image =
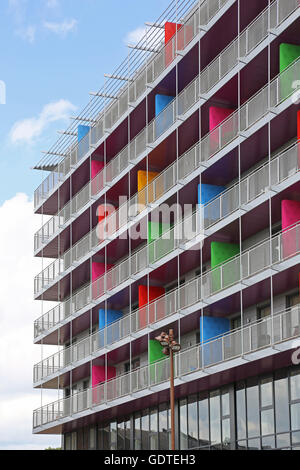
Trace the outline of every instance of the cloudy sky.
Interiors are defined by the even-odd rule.
[[[33,234],[42,225],[42,220],[33,214],[32,200],[34,189],[41,183],[42,174],[30,169],[41,157],[40,151],[48,149],[58,136],[56,131],[66,128],[69,123],[69,116],[80,110],[89,100],[88,92],[98,90],[103,85],[103,74],[112,72],[127,54],[126,43],[137,41],[144,30],[144,21],[154,21],[169,4],[169,0],[154,0],[149,1],[133,0],[0,0],[0,85],[6,84],[6,104],[0,104],[0,172],[1,176],[0,193],[0,336],[0,449],[40,449],[61,444],[58,436],[32,436],[32,410],[41,404],[40,392],[32,389],[32,364],[40,360],[40,346],[33,345],[33,320],[42,314],[39,302],[33,302],[33,278],[41,269],[41,261],[33,258]],[[43,404],[57,399],[56,393],[44,391]],[[44,357],[56,351],[49,347],[43,350]]]

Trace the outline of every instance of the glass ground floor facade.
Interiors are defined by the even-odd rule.
[[[218,389],[191,395],[176,401],[176,448],[183,450],[190,449],[212,450],[257,449],[287,449],[300,450],[300,366],[293,366],[290,368],[276,371],[270,374],[251,378]],[[63,436],[65,450],[97,449],[102,450],[169,450],[170,430],[170,413],[168,404],[161,404],[150,409],[144,409],[118,420],[78,430]]]

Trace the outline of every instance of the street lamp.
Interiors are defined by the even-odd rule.
[[[175,408],[174,385],[174,353],[179,352],[182,346],[174,340],[174,334],[173,329],[169,329],[169,334],[163,332],[157,337],[154,339],[158,340],[163,348],[163,354],[170,356],[170,398],[171,420],[171,450],[175,450]]]

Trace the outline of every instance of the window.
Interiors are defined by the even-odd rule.
[[[257,316],[258,319],[262,319],[268,317],[271,313],[271,307],[270,303],[267,304],[261,307],[258,307]]]
[[[246,395],[247,413],[247,422],[248,438],[260,436],[259,415],[259,392],[258,385],[255,379],[251,380],[247,383]]]
[[[289,308],[293,307],[294,306],[299,304],[299,292],[292,294],[287,296],[286,299],[286,307]]]
[[[150,441],[150,449],[153,450],[158,450],[158,413],[157,409],[153,409],[155,410],[151,410],[150,415],[150,435],[149,433]]]
[[[188,448],[190,449],[196,447],[198,447],[199,444],[198,439],[198,403],[197,396],[192,396],[188,398]]]
[[[89,449],[94,450],[96,449],[96,429],[95,427],[91,427],[89,430]]]
[[[187,401],[185,398],[184,400],[180,400],[179,408],[180,416],[180,448],[181,450],[189,448],[188,447],[188,440],[187,419]]]
[[[237,316],[239,317],[236,317],[232,319],[231,320],[231,330],[233,330],[237,329],[241,327],[241,316]]]
[[[221,445],[221,408],[220,397],[220,393],[218,390],[210,393],[210,435],[211,445],[218,447]]]
[[[141,417],[139,413],[136,413],[134,416],[134,449],[137,450],[141,450],[142,446],[141,422]]]
[[[158,418],[159,430],[159,449],[162,450],[169,450],[170,446],[170,418],[169,414],[170,414],[168,405],[164,404],[159,406],[159,414]]]
[[[204,393],[200,395],[198,403],[198,410],[199,418],[198,416],[199,424],[199,434],[200,446],[208,445],[210,444],[209,431],[209,404],[208,397],[206,393]]]

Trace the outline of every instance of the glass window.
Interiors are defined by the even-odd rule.
[[[131,449],[130,440],[130,433],[131,423],[130,419],[124,423],[125,429],[125,448],[126,450],[130,450]]]
[[[300,403],[296,403],[291,405],[291,425],[292,431],[296,431],[300,430]]]
[[[229,447],[231,442],[230,422],[230,418],[225,418],[227,419],[223,419],[222,424],[222,439],[223,447]]]
[[[238,439],[243,439],[247,437],[246,434],[246,401],[244,384],[242,383],[241,383],[237,385],[236,396],[236,409],[237,431],[237,435]]]
[[[68,433],[64,435],[65,443],[64,447],[66,451],[67,450],[72,450],[71,434],[69,433]]]
[[[107,427],[99,428],[98,433],[98,439],[99,445],[98,443],[99,450],[110,450],[110,427],[109,425],[105,426]]]
[[[169,411],[167,407],[167,405],[160,405],[159,410],[159,446],[160,450],[169,450],[170,444],[169,440],[170,438],[170,431],[168,421],[169,416]]]
[[[260,439],[249,439],[248,444],[248,450],[260,450]]]
[[[197,401],[197,397],[195,396],[190,396],[188,402],[188,448],[191,448],[198,447],[198,418]]]
[[[262,319],[269,316],[271,313],[271,305],[269,304],[266,305],[262,307],[259,307],[258,310],[257,315],[258,319]]]
[[[264,407],[273,406],[273,383],[272,378],[266,378],[261,380],[261,407]]]
[[[293,444],[298,443],[300,443],[300,432],[295,432],[293,433],[292,434],[292,442]]]
[[[260,436],[259,415],[259,392],[258,385],[254,385],[253,381],[249,381],[249,385],[248,385],[246,390],[247,404],[247,419],[248,437]]]
[[[135,445],[134,446],[135,450],[140,450],[141,448],[141,421],[140,414],[135,414],[134,425],[134,441]]]
[[[274,384],[275,390],[275,403],[276,431],[277,433],[289,431],[289,408],[288,387],[288,383],[287,378],[276,379]]]
[[[153,450],[157,450],[158,448],[158,416],[157,409],[155,409],[151,411],[150,416],[150,449]]]
[[[180,400],[180,449],[187,449],[188,447],[188,441],[187,420],[187,401],[185,398],[184,400]]]
[[[149,449],[149,417],[148,410],[145,410],[143,413],[141,421],[142,442],[142,449],[147,450]]]
[[[271,450],[275,449],[275,437],[273,436],[269,436],[271,437],[266,437],[262,439],[262,450]]]
[[[110,449],[113,450],[117,450],[117,424],[116,422],[112,422],[111,424],[110,422]]]
[[[72,445],[71,443],[72,447],[72,450],[77,450],[77,432],[75,431],[76,432],[72,432],[71,439]]]
[[[296,400],[300,400],[300,372],[299,370],[297,371],[292,371],[291,374],[290,379],[291,395],[291,399],[292,401]]]
[[[209,405],[207,396],[205,395],[201,395],[199,399],[198,405],[199,421],[199,432],[200,446],[208,445],[210,443],[209,432],[209,409],[208,405]]]
[[[230,401],[229,394],[227,391],[223,391],[222,394],[222,415],[223,417],[231,415],[230,414]]]
[[[287,308],[289,308],[299,304],[299,294],[297,291],[297,293],[287,296],[286,300]]]
[[[277,443],[276,447],[278,448],[289,447],[290,445],[290,434],[288,433],[286,434],[281,434],[277,435],[276,439]]]
[[[96,449],[96,429],[95,427],[91,427],[89,430],[89,449],[94,450]]]
[[[210,394],[210,428],[211,444],[213,445],[217,445],[221,444],[221,422],[220,399],[220,395],[219,391],[215,391]]]
[[[125,434],[124,423],[123,421],[118,423],[117,438],[117,449],[120,450],[124,450],[125,448]]]
[[[263,436],[271,434],[275,433],[274,432],[274,412],[272,408],[270,409],[261,411],[261,426],[262,434]]]

